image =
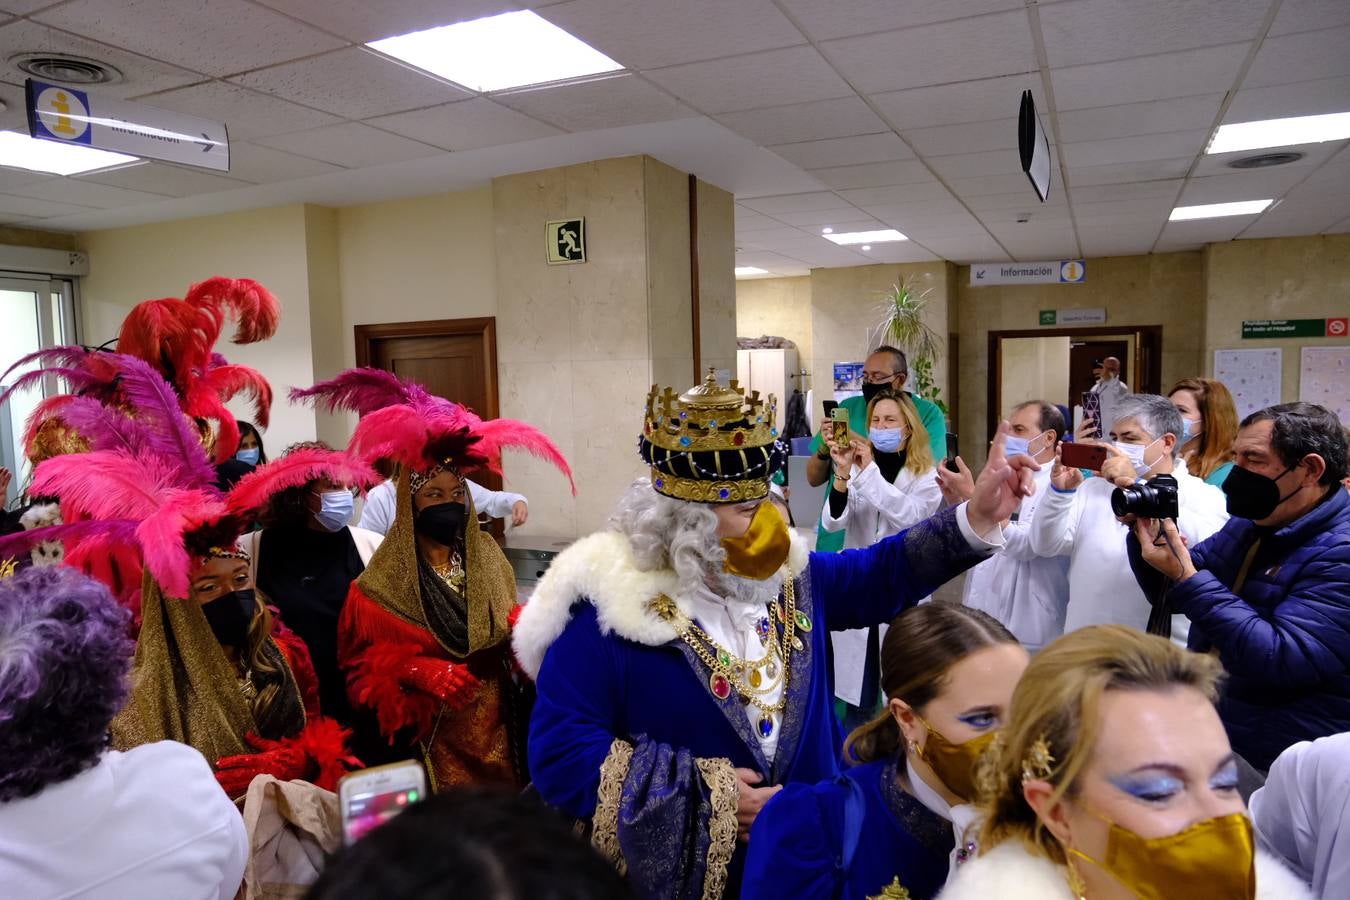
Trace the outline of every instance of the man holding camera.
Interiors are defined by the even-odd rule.
[[[1170,607],[1191,619],[1190,648],[1216,651],[1230,675],[1219,709],[1235,750],[1262,771],[1292,743],[1350,730],[1350,496],[1339,486],[1347,470],[1347,440],[1336,415],[1315,404],[1291,403],[1269,407],[1245,418],[1234,445],[1237,463],[1222,487],[1232,517],[1219,533],[1203,543],[1180,540],[1172,524],[1164,522],[1160,540],[1155,523],[1139,521],[1131,550],[1173,583],[1166,596]],[[1152,572],[1141,566],[1136,569],[1142,584]]]
[[[1158,512],[1157,505],[1171,505],[1173,485],[1166,479],[1149,485],[1149,481],[1163,475],[1175,480],[1176,528],[1193,546],[1219,530],[1227,519],[1222,492],[1187,472],[1179,456],[1182,419],[1169,399],[1152,394],[1132,394],[1120,399],[1109,432],[1112,443],[1103,445],[1108,453],[1098,477],[1085,478],[1079,469],[1064,465],[1058,457],[1052,471],[1050,489],[1038,505],[1032,521],[1031,542],[1037,556],[1069,556],[1069,600],[1065,620],[1065,633],[1090,625],[1116,623],[1147,630],[1154,607],[1162,608],[1162,598],[1147,596],[1132,575],[1125,542],[1136,515]],[[1153,616],[1153,632],[1167,634],[1184,645],[1188,624],[1184,616]],[[1116,489],[1130,489],[1132,502],[1119,518],[1112,503]]]

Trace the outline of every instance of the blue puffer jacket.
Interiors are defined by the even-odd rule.
[[[1198,575],[1174,586],[1167,597],[1173,608],[1191,618],[1190,647],[1197,650],[1217,649],[1229,676],[1219,708],[1234,749],[1253,765],[1265,771],[1281,751],[1294,743],[1350,730],[1350,496],[1338,485],[1329,497],[1303,517],[1273,533],[1258,528],[1249,520],[1235,518],[1191,552]],[[1258,535],[1262,542],[1244,584],[1236,595],[1229,589]]]

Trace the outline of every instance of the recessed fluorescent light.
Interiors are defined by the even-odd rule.
[[[734,268],[735,277],[743,277],[769,274],[767,270],[758,267],[750,266],[740,266]]]
[[[0,131],[0,165],[60,175],[70,175],[137,161],[137,157],[76,145],[36,139],[20,133],[11,131]]]
[[[485,92],[545,83],[621,70],[621,65],[532,11],[516,11],[369,42],[366,46],[416,67],[476,91]]]
[[[906,236],[894,229],[885,230],[831,234],[825,235],[828,240],[840,245],[865,244],[909,240]]]
[[[833,227],[824,227],[821,232],[823,235],[827,235],[833,233]]]
[[[871,246],[869,245],[862,245],[861,250],[865,252],[871,250]]]
[[[1169,216],[1169,221],[1180,221],[1220,217],[1258,214],[1265,210],[1273,201],[1269,199],[1232,202],[1180,207],[1174,208]]]
[[[1206,152],[1212,154],[1315,143],[1350,138],[1350,112],[1284,118],[1223,125],[1218,128]]]

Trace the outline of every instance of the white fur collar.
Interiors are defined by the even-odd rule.
[[[587,599],[596,609],[601,633],[614,633],[631,641],[655,647],[677,638],[677,628],[650,608],[648,603],[660,595],[673,598],[685,617],[690,612],[681,605],[678,578],[672,569],[647,571],[639,570],[627,537],[615,530],[591,534],[564,550],[553,560],[519,617],[513,633],[513,647],[520,666],[532,678],[536,678],[547,648],[560,636],[571,618],[571,608],[578,599]],[[799,576],[806,568],[810,551],[795,530],[790,530],[791,544],[787,567],[793,577]]]
[[[941,895],[941,900],[987,900],[993,896],[1003,900],[1073,900],[1063,868],[1042,857],[1032,855],[1017,841],[1009,841],[960,867]],[[1313,900],[1309,888],[1273,856],[1258,849],[1256,859],[1257,881],[1256,900]]]

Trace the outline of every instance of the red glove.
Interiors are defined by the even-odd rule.
[[[306,777],[309,757],[303,749],[287,741],[272,741],[251,733],[244,738],[248,744],[260,752],[224,757],[216,763],[216,777],[219,784],[232,799],[243,796],[254,778],[261,774],[269,774],[283,781]]]
[[[408,661],[401,672],[400,681],[409,688],[428,694],[442,701],[454,711],[462,710],[473,700],[481,686],[481,681],[471,674],[466,666],[419,655]]]

